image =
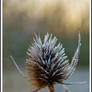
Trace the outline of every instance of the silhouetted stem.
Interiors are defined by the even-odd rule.
[[[54,87],[55,86],[51,85],[49,87],[49,92],[54,92]]]

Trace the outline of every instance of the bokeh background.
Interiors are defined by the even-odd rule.
[[[68,86],[68,87],[71,91],[72,92],[89,92],[89,14],[89,0],[3,0],[4,7],[3,8],[3,19],[4,17],[3,25],[4,32],[3,30],[3,42],[4,49],[3,47],[4,52],[3,57],[4,77],[3,82],[4,80],[3,88],[4,86],[4,92],[31,92],[32,88],[31,85],[29,85],[19,73],[14,65],[11,60],[9,56],[11,55],[15,58],[18,65],[26,63],[25,62],[26,56],[26,52],[28,48],[29,45],[32,44],[33,40],[33,34],[34,32],[41,35],[42,40],[43,38],[43,37],[47,32],[50,33],[51,33],[58,38],[58,41],[62,43],[65,48],[66,55],[69,57],[70,61],[71,61],[73,55],[77,47],[78,35],[79,31],[81,34],[82,45],[81,48],[79,62],[77,69],[73,75],[68,81],[85,81],[88,83],[85,85],[76,85]],[[63,92],[64,90],[62,87],[62,85],[56,85],[55,88],[55,92]],[[48,91],[47,87],[46,89],[42,89],[41,91],[38,92],[48,92]]]

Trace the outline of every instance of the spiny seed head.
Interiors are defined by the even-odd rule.
[[[63,80],[66,80],[72,73],[75,69],[78,61],[78,55],[74,55],[74,60],[72,60],[71,64],[69,64],[69,60],[68,60],[66,55],[65,54],[65,50],[62,46],[62,44],[58,43],[60,44],[56,45],[57,39],[56,37],[52,37],[52,33],[51,35],[47,33],[44,38],[44,41],[42,42],[41,38],[35,34],[34,42],[28,49],[27,54],[28,56],[26,60],[26,67],[27,75],[30,81],[31,81],[31,78],[34,78],[32,79],[33,81],[33,85],[34,85],[39,88],[41,88],[59,83],[63,84]],[[77,51],[79,52],[79,48],[76,49],[78,49]],[[79,46],[80,48],[80,45]]]

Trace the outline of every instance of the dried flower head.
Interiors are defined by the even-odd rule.
[[[26,65],[27,75],[30,81],[31,81],[32,75],[34,79],[33,82],[33,84],[39,88],[37,89],[43,88],[47,86],[48,86],[50,90],[53,90],[54,83],[55,84],[57,83],[64,84],[63,80],[65,80],[69,78],[74,71],[78,62],[78,57],[80,49],[80,44],[81,46],[80,39],[80,34],[79,36],[79,40],[78,47],[75,53],[72,61],[70,65],[69,63],[69,59],[68,61],[66,54],[65,56],[65,50],[62,46],[62,44],[58,43],[60,44],[56,45],[57,39],[56,37],[52,37],[52,33],[51,35],[47,33],[44,38],[44,40],[42,43],[40,36],[38,36],[35,34],[34,42],[28,49],[27,54],[28,56],[26,61]]]
[[[80,33],[78,37],[79,37],[77,50],[76,50],[72,60],[70,64],[69,65],[69,60],[68,60],[66,55],[65,53],[65,49],[63,48],[61,43],[60,43],[57,45],[56,46],[57,39],[56,37],[52,37],[52,33],[51,35],[47,33],[44,38],[44,41],[42,42],[41,38],[35,34],[34,43],[29,47],[27,52],[26,67],[26,74],[27,72],[26,77],[27,77],[29,82],[33,84],[32,85],[36,86],[38,88],[34,91],[31,92],[36,92],[42,88],[46,87],[47,85],[48,87],[50,91],[50,92],[54,92],[54,84],[56,84],[71,85],[71,83],[65,83],[64,80],[67,80],[72,74],[75,70],[78,62],[78,60],[80,49],[81,44],[80,39]],[[17,68],[20,72],[21,73],[23,74],[19,67],[17,65],[12,57],[11,57]],[[68,89],[65,88],[66,92],[68,92]]]

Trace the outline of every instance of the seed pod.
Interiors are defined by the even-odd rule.
[[[54,88],[53,89],[54,84],[59,83],[64,84],[63,81],[64,80],[68,79],[74,71],[78,62],[78,57],[80,49],[80,34],[79,36],[79,40],[78,47],[75,53],[72,61],[70,65],[69,63],[69,59],[68,61],[66,54],[65,56],[65,50],[60,43],[56,46],[57,39],[56,37],[52,37],[52,34],[50,35],[47,33],[44,38],[44,41],[42,42],[40,37],[35,34],[34,42],[33,45],[28,48],[27,54],[28,56],[26,62],[26,69],[27,75],[30,81],[28,82],[31,82],[31,78],[33,78],[33,85],[37,87],[39,90],[39,88],[43,88],[47,86],[48,86],[51,92],[55,91],[53,90]]]
[[[26,75],[26,80],[27,78],[28,82],[37,87],[37,89],[31,92],[36,92],[40,90],[42,88],[46,88],[44,87],[48,86],[50,92],[54,92],[54,84],[70,85],[74,84],[72,83],[65,83],[64,80],[67,80],[72,74],[75,70],[78,62],[79,55],[81,43],[80,40],[81,42],[80,37],[80,33],[78,37],[79,37],[78,42],[78,46],[76,50],[72,60],[69,65],[69,59],[68,61],[67,57],[65,53],[65,49],[61,46],[63,45],[59,43],[60,44],[56,45],[57,39],[56,37],[52,37],[52,33],[51,35],[47,33],[44,38],[44,41],[42,42],[41,38],[35,34],[34,43],[28,48],[27,55],[26,63],[25,67],[26,71],[26,74],[24,74],[16,63],[12,56],[11,57],[12,60],[18,70],[25,78]],[[77,83],[73,83],[75,84],[83,84],[86,82],[77,82]],[[68,90],[69,89],[65,88],[65,91],[68,92]]]

